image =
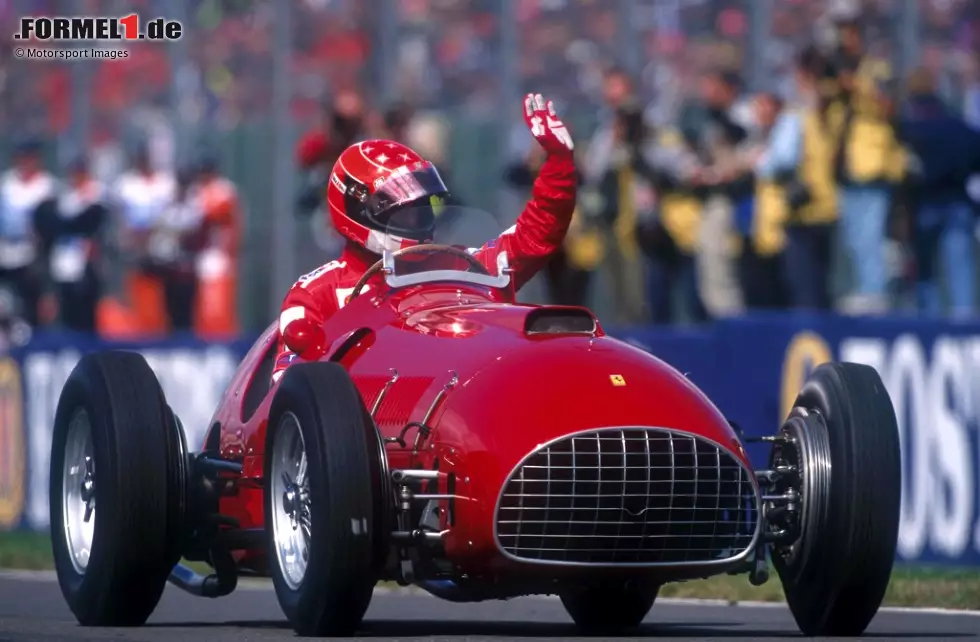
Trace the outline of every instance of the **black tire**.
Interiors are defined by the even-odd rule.
[[[60,588],[77,621],[84,626],[140,626],[152,614],[163,592],[170,571],[180,559],[179,540],[183,522],[184,488],[183,438],[156,377],[142,356],[133,352],[109,351],[85,355],[72,371],[62,391],[57,408],[53,433],[49,490],[53,555]],[[77,570],[70,551],[63,512],[64,469],[69,428],[76,417],[88,419],[94,470],[95,524],[88,561],[83,571]]]
[[[773,562],[782,581],[787,602],[802,633],[812,636],[856,636],[862,634],[877,612],[889,583],[896,553],[900,511],[901,469],[899,433],[894,408],[881,378],[872,367],[852,363],[826,363],[814,369],[793,406],[806,412],[797,413],[797,420],[816,445],[822,442],[830,458],[829,492],[804,494],[803,503],[818,502],[816,506],[804,507],[812,522],[804,525],[800,541],[802,553],[785,559],[774,551]]]
[[[651,609],[659,592],[659,585],[633,581],[620,581],[618,582],[602,582],[568,588],[560,592],[560,599],[566,611],[575,623],[583,632],[593,635],[613,635],[639,626]]]
[[[310,502],[310,545],[305,575],[295,588],[289,587],[280,563],[273,531],[274,485],[269,480],[265,500],[265,516],[269,537],[269,567],[280,606],[297,633],[302,636],[332,637],[353,635],[360,625],[371,600],[377,579],[378,557],[377,551],[382,470],[373,422],[346,369],[335,363],[294,364],[287,370],[271,404],[265,448],[265,475],[271,475],[275,435],[295,417],[306,452]]]

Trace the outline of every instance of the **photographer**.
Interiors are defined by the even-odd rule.
[[[752,197],[737,202],[735,212],[736,228],[740,237],[739,278],[746,308],[750,310],[783,308],[786,304],[787,296],[782,265],[785,243],[783,206],[785,200],[784,189],[770,181],[755,180]],[[740,148],[747,172],[753,172],[756,164],[769,151],[774,127],[785,107],[781,98],[774,94],[764,92],[755,96],[753,102],[754,125],[750,137]]]
[[[78,158],[68,165],[66,178],[58,191],[39,206],[35,214],[35,225],[43,255],[46,259],[48,279],[53,287],[61,322],[70,331],[96,333],[96,310],[103,291],[102,259],[105,229],[108,223],[109,215],[104,187],[92,177],[86,158]]]
[[[890,72],[887,62],[872,59],[865,54],[861,26],[858,18],[848,17],[837,22],[839,46],[833,58],[839,91],[831,120],[833,130],[839,133],[834,165],[840,198],[840,211],[844,245],[856,272],[856,287],[851,300],[850,310],[857,313],[880,313],[887,310],[887,280],[885,253],[886,228],[896,186],[904,179],[905,159],[889,109]]]
[[[702,206],[702,199],[691,186],[691,180],[700,168],[689,141],[677,130],[664,130],[654,136],[646,135],[650,141],[646,149],[636,155],[638,169],[655,189],[656,203],[640,216],[637,225],[637,239],[648,261],[647,290],[651,314],[653,323],[664,324],[675,322],[682,314],[695,323],[709,319],[699,292],[695,256],[697,248]],[[675,294],[679,294],[682,310],[675,310]]]
[[[916,257],[916,296],[920,313],[938,316],[941,311],[941,300],[936,266],[941,264],[945,273],[951,317],[970,318],[975,310],[975,266],[973,233],[975,218],[966,189],[970,175],[980,169],[980,132],[971,129],[962,118],[952,112],[938,96],[933,76],[924,68],[912,73],[909,83],[909,95],[900,124],[900,135],[916,159],[908,184],[913,214],[912,239]]]
[[[147,245],[148,250],[145,262],[146,270],[157,276],[163,285],[165,304],[171,330],[178,332],[190,332],[194,330],[195,307],[198,290],[198,279],[196,273],[197,260],[207,240],[203,211],[195,189],[195,182],[198,177],[197,167],[183,169],[178,172],[174,198],[155,221]]]
[[[641,210],[648,211],[653,209],[653,192],[648,180],[636,171],[636,163],[646,142],[641,110],[635,103],[631,78],[620,70],[614,69],[606,75],[604,90],[606,109],[600,120],[600,126],[589,145],[582,167],[585,185],[580,200],[581,213],[595,225],[607,240],[607,261],[612,279],[616,323],[638,323],[643,317],[643,273],[635,233],[637,218]]]
[[[176,181],[171,173],[157,169],[152,161],[148,145],[141,143],[132,155],[131,168],[119,176],[110,193],[110,206],[113,211],[114,234],[124,269],[124,289],[128,306],[132,311],[132,318],[127,321],[131,332],[145,336],[166,332],[166,302],[163,284],[158,276],[149,266],[150,241],[155,225],[174,200],[176,191]]]
[[[302,137],[297,146],[296,154],[302,183],[297,201],[297,213],[304,218],[310,217],[322,207],[329,172],[339,154],[351,144],[364,137],[366,115],[364,102],[360,95],[352,91],[343,91],[331,102],[324,106],[320,124]]]
[[[837,193],[834,175],[834,136],[828,122],[827,97],[821,94],[821,80],[826,77],[826,59],[812,46],[801,52],[796,62],[797,100],[795,105],[783,110],[770,133],[768,150],[757,162],[757,241],[766,249],[783,248],[782,252],[790,302],[793,307],[824,310],[831,308],[828,282],[835,221],[837,217]]]
[[[598,228],[593,222],[582,215],[581,209],[577,208],[574,214],[563,245],[553,256],[543,272],[548,300],[552,304],[588,307],[590,303],[590,288],[594,273],[600,266],[605,254],[605,247]],[[504,177],[506,184],[521,194],[523,199],[528,197],[545,155],[543,149],[537,145],[531,145],[523,156],[506,167]]]
[[[23,141],[15,150],[12,167],[0,176],[0,287],[11,293],[11,308],[19,310],[27,324],[33,327],[39,323],[39,304],[42,290],[40,265],[38,261],[38,241],[34,224],[35,214],[38,207],[55,193],[56,181],[43,167],[41,142],[33,139]]]
[[[753,178],[747,169],[742,147],[748,136],[746,129],[734,120],[732,113],[740,93],[741,80],[734,72],[718,70],[702,79],[702,104],[700,112],[700,121],[689,126],[693,133],[694,147],[699,166],[687,182],[702,198],[704,203],[699,234],[698,268],[699,288],[709,313],[713,317],[725,317],[740,314],[744,308],[743,296],[738,281],[734,258],[737,242],[734,223],[736,207],[752,196]]]

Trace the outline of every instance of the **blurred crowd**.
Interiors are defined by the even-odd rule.
[[[793,81],[791,60],[800,43],[832,31],[829,17],[842,0],[783,0],[761,3],[744,0],[636,0],[626,3],[591,0],[335,0],[298,0],[287,4],[292,19],[288,54],[294,89],[292,117],[307,126],[318,117],[323,96],[346,90],[360,90],[371,100],[380,101],[395,97],[420,108],[458,109],[473,114],[498,115],[503,89],[499,72],[507,57],[513,65],[517,96],[533,89],[559,97],[566,107],[589,122],[600,104],[604,69],[615,59],[635,72],[637,92],[661,123],[675,117],[685,98],[697,92],[696,78],[722,62],[760,77],[775,91],[790,91]],[[177,103],[180,117],[223,129],[268,118],[274,109],[271,89],[275,44],[274,19],[288,8],[271,0],[0,0],[0,88],[8,89],[0,106],[0,125],[65,132],[72,121],[72,67],[55,61],[21,64],[12,56],[14,24],[22,15],[113,14],[124,10],[185,19],[187,36],[172,46],[132,43],[126,60],[87,63],[91,137],[96,143],[119,135],[123,123],[142,119],[147,111],[167,110]],[[935,74],[944,91],[960,93],[976,69],[973,58],[980,19],[980,4],[969,0],[917,0],[918,59]],[[873,55],[889,61],[901,52],[898,18],[905,3],[899,0],[847,0],[844,5],[861,7],[866,44]],[[753,12],[766,5],[769,25],[761,32],[752,32]],[[513,40],[508,53],[501,44],[506,31]]]
[[[240,214],[236,187],[221,175],[215,161],[205,154],[175,174],[155,168],[148,146],[137,146],[127,167],[111,185],[95,178],[84,155],[71,160],[55,175],[44,168],[41,142],[27,138],[16,145],[10,167],[0,178],[0,321],[0,348],[26,343],[35,328],[54,326],[64,330],[116,338],[146,338],[173,332],[193,333],[204,338],[231,338],[240,332],[236,300]]]
[[[868,54],[861,17],[836,18],[834,46],[805,46],[793,55],[795,85],[791,91],[746,92],[738,72],[720,65],[699,76],[700,96],[682,106],[682,117],[665,124],[655,124],[646,105],[638,101],[633,77],[618,69],[607,73],[604,86],[605,114],[580,159],[584,177],[578,224],[568,243],[564,266],[551,289],[559,301],[585,303],[593,273],[603,264],[609,269],[618,322],[669,322],[684,318],[700,321],[762,309],[800,308],[870,314],[908,310],[930,315],[973,316],[976,310],[975,259],[977,202],[970,196],[969,181],[980,169],[980,123],[941,99],[936,76],[926,66],[914,70],[907,79],[895,78],[886,61]],[[837,247],[850,273],[850,290],[834,295],[833,258]],[[531,156],[518,169],[532,170],[538,160]]]
[[[541,159],[518,122],[513,137],[463,138],[475,122],[514,124],[518,108],[502,114],[501,101],[531,90],[554,96],[576,139],[582,178],[579,207],[565,248],[541,278],[548,301],[594,305],[603,298],[613,323],[703,321],[758,309],[833,308],[855,313],[909,312],[967,317],[975,313],[975,224],[980,185],[975,128],[980,127],[980,3],[964,0],[917,0],[916,51],[904,50],[899,0],[783,0],[761,4],[742,0],[521,0],[510,3],[488,0],[300,0],[291,4],[289,119],[303,131],[296,152],[299,225],[313,222],[312,233],[296,235],[301,270],[330,258],[339,247],[319,216],[325,175],[340,149],[359,138],[388,137],[405,142],[438,163],[450,186],[479,178],[496,190],[526,196]],[[0,288],[19,291],[26,320],[115,333],[153,333],[169,327],[221,333],[239,328],[235,299],[242,267],[267,251],[270,227],[293,212],[265,212],[265,182],[219,175],[213,158],[182,165],[166,159],[140,171],[142,153],[124,141],[129,127],[152,129],[147,123],[193,122],[198,132],[228,132],[251,124],[265,130],[276,115],[272,90],[276,16],[283,6],[267,0],[84,0],[67,6],[60,0],[0,0],[0,26],[24,15],[132,10],[170,16],[179,4],[189,28],[179,47],[135,44],[128,59],[86,65],[84,156],[61,160],[57,177],[46,172],[30,144],[20,145],[5,179],[0,215],[0,242],[32,247],[17,261],[4,246]],[[16,63],[6,42],[0,52],[0,120],[4,131],[31,132],[48,141],[70,134],[79,106],[78,70],[56,62]],[[53,261],[68,234],[87,239],[84,286],[60,287]],[[86,180],[100,196],[91,228],[65,224],[61,201]],[[161,271],[157,228],[170,229],[172,219],[196,222],[177,235],[180,257]],[[268,176],[279,158],[225,151],[220,157]],[[9,204],[8,187],[35,174],[29,206]],[[154,214],[133,215],[126,194],[155,195]],[[69,303],[66,293],[84,291],[94,306]],[[492,153],[507,161],[503,175],[486,165]],[[242,221],[255,237],[249,259]],[[211,322],[199,321],[204,304],[212,304]],[[766,29],[753,27],[764,4]],[[224,283],[210,297],[205,283]],[[167,187],[145,188],[150,176]]]
[[[944,98],[941,73],[922,65],[903,78],[896,76],[892,63],[868,46],[875,16],[849,11],[820,15],[831,35],[786,52],[789,80],[762,91],[748,91],[737,61],[715,62],[687,80],[695,82],[696,92],[667,93],[683,99],[665,120],[663,102],[644,98],[641,79],[619,67],[605,68],[596,95],[602,99],[592,136],[580,141],[581,199],[565,249],[550,265],[545,275],[547,298],[554,303],[593,305],[597,290],[609,290],[613,319],[619,323],[705,321],[760,310],[790,309],[835,310],[856,314],[900,312],[968,318],[976,313],[975,250],[978,206],[967,186],[980,169],[980,113],[969,112],[980,94],[975,78],[966,79],[958,103]],[[343,93],[327,116],[334,119],[305,136],[298,155],[309,183],[302,210],[316,209],[329,166],[346,145],[365,136],[384,136],[423,146],[425,137],[405,136],[414,117],[403,105],[386,114],[380,127],[370,127],[360,97]],[[532,146],[505,170],[504,184],[527,194],[542,158],[539,149]],[[837,265],[845,267],[844,290],[833,281]]]

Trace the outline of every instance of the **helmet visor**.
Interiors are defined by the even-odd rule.
[[[406,167],[393,173],[376,187],[374,193],[369,195],[363,202],[361,210],[370,227],[392,234],[420,241],[428,240],[431,236],[434,225],[434,212],[429,204],[431,197],[445,195],[448,191],[436,168],[430,163],[416,163],[410,168]],[[392,214],[412,204],[413,215],[393,217]]]

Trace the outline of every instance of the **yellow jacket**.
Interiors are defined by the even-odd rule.
[[[805,186],[809,195],[809,201],[795,212],[790,213],[785,186],[772,178],[760,178],[756,183],[755,206],[753,221],[753,242],[756,250],[760,255],[769,256],[779,253],[785,245],[785,227],[791,220],[804,225],[828,224],[836,220],[838,213],[837,190],[834,168],[836,150],[835,121],[829,113],[824,119],[817,109],[810,109],[795,111],[800,120],[802,137],[799,164],[796,174],[797,180]]]
[[[892,77],[891,65],[887,61],[865,58],[856,72],[854,91],[848,103],[852,112],[850,126],[847,128],[847,106],[839,100],[830,109],[842,135],[843,171],[841,178],[844,182],[862,184],[881,182],[897,183],[904,179],[907,166],[907,155],[897,138],[879,99],[879,85]]]
[[[664,228],[681,252],[692,256],[696,251],[701,219],[702,199],[688,191],[668,189],[660,192],[658,206],[660,219]],[[665,147],[679,147],[685,144],[680,133],[674,130],[666,129],[661,134],[657,143]]]

